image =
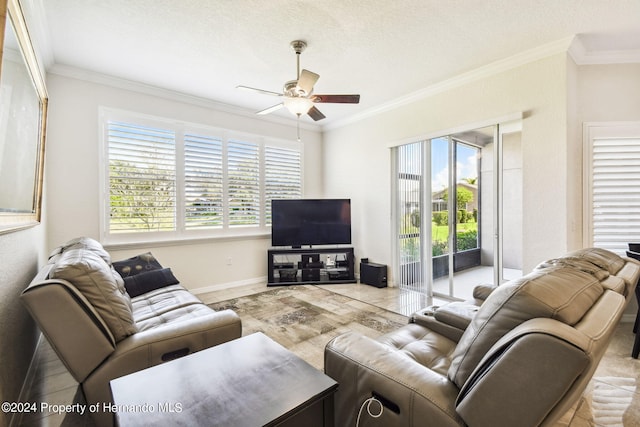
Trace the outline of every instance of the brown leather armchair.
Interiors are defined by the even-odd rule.
[[[585,249],[542,264],[527,276],[496,287],[469,318],[467,326],[443,322],[423,312],[412,323],[374,340],[353,332],[340,335],[328,343],[325,349],[325,373],[340,383],[335,399],[335,424],[341,426],[354,425],[360,416],[360,426],[415,426],[428,424],[441,427],[452,426],[551,426],[576,405],[603,355],[640,276],[640,263],[600,249]],[[363,409],[372,396],[384,406],[382,412],[376,419]],[[377,405],[371,413],[378,416]]]

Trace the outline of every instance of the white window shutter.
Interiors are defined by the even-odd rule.
[[[299,150],[275,146],[265,145],[265,175],[266,223],[271,225],[271,201],[274,199],[293,199],[302,197],[301,155]]]
[[[223,142],[221,138],[186,133],[184,137],[185,149],[185,229],[219,228],[223,226],[224,211],[223,188]]]
[[[627,248],[627,242],[640,242],[640,138],[626,138],[612,137],[610,138],[596,138],[592,139],[591,170],[592,204],[591,208],[593,245],[623,254]]]
[[[105,130],[102,141],[108,166],[104,168],[100,180],[107,194],[102,205],[101,233],[109,243],[130,243],[143,241],[255,235],[269,233],[272,198],[302,198],[302,145],[296,143],[222,129],[108,109],[101,111],[101,121]]]
[[[256,226],[260,224],[260,200],[259,145],[255,143],[229,139],[227,147],[227,159],[228,171],[227,175],[228,191],[229,226]]]
[[[176,214],[176,198],[175,137],[172,131],[119,122],[109,121],[107,127],[109,174],[108,180],[110,204],[109,233],[113,233],[175,230]]]

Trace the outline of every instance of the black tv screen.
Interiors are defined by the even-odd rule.
[[[272,201],[272,246],[288,246],[297,247],[305,245],[351,244],[351,230],[350,199],[278,199]]]

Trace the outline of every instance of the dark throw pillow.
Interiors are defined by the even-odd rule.
[[[149,251],[148,253],[141,254],[128,259],[114,262],[112,264],[118,273],[124,278],[151,271],[164,268],[161,265]]]
[[[173,274],[170,268],[163,268],[155,270],[149,271],[138,274],[132,276],[124,277],[124,284],[127,292],[132,298],[163,287],[180,283]]]

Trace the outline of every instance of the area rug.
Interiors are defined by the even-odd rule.
[[[598,426],[623,426],[630,425],[629,420],[634,419],[633,414],[634,408],[630,408],[636,391],[636,378],[612,377],[594,377],[594,386],[592,394],[592,410],[594,423]]]
[[[374,338],[407,324],[407,317],[312,285],[298,285],[294,286],[274,288],[260,293],[209,304],[214,310],[233,309],[242,319],[243,336],[256,332],[261,332],[299,356],[317,369],[323,369],[323,358],[324,348],[331,339],[347,331],[357,331],[367,336]]]

